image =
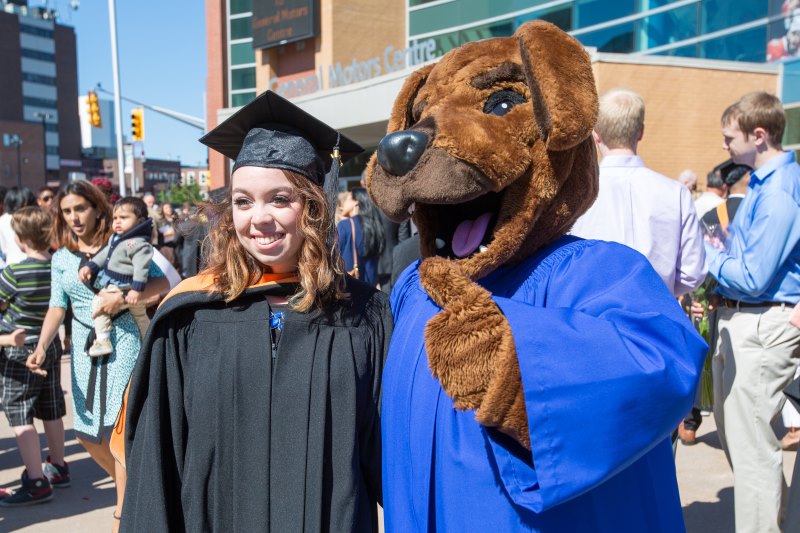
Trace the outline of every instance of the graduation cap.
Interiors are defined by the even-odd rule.
[[[233,171],[243,166],[253,166],[293,171],[306,177],[317,185],[323,186],[330,201],[335,202],[338,186],[339,165],[364,151],[361,146],[274,92],[266,91],[246,105],[201,138],[200,142],[235,161]]]
[[[719,187],[723,184],[731,186],[740,180],[751,169],[745,165],[737,164],[730,158],[714,167],[709,173],[707,182],[708,186]]]

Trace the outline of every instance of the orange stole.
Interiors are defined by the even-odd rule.
[[[125,468],[125,445],[124,441],[125,427],[125,416],[130,386],[130,381],[125,392],[122,404],[110,440],[110,449],[115,460]],[[201,274],[182,281],[171,291],[166,296],[159,306],[176,294],[194,291],[211,291],[214,287],[214,279],[209,275]],[[299,282],[295,272],[287,274],[263,274],[257,282],[250,286],[251,288],[283,282]]]

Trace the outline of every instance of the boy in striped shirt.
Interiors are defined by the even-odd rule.
[[[22,252],[27,256],[23,261],[6,267],[0,274],[0,300],[8,305],[0,320],[0,336],[24,330],[25,338],[22,346],[4,346],[0,352],[0,384],[2,388],[2,401],[7,418],[14,431],[25,468],[22,474],[22,486],[14,491],[0,491],[0,506],[21,506],[49,501],[53,495],[52,486],[65,487],[70,485],[69,469],[64,459],[64,427],[62,419],[66,412],[64,396],[60,383],[60,368],[61,348],[57,338],[47,350],[43,375],[34,374],[25,366],[28,356],[37,343],[49,304],[51,285],[51,255],[49,251],[50,214],[38,207],[26,207],[14,213],[11,224]],[[38,432],[33,424],[34,417],[42,420],[50,453],[46,465],[42,467]]]

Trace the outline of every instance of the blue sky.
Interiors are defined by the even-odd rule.
[[[121,87],[122,94],[139,101],[203,118],[206,74],[205,6],[203,0],[116,0]],[[67,0],[58,0],[49,4],[60,12],[60,23],[76,28],[80,94],[85,94],[99,82],[106,90],[113,90],[108,4],[107,0],[81,0],[78,11],[69,10]],[[146,109],[144,150],[147,157],[179,159],[185,165],[206,164],[207,152],[197,140],[202,134],[201,130],[183,124]],[[123,101],[122,108],[123,135],[130,136],[130,109],[134,106]],[[44,1],[30,0],[29,6],[42,5]],[[101,95],[103,99],[112,97]]]

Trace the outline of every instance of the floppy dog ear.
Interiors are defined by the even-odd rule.
[[[548,150],[560,151],[574,147],[589,136],[596,122],[598,111],[598,100],[590,58],[580,43],[553,25],[542,21],[534,21],[521,25],[514,35],[518,38],[523,66],[529,87],[536,120],[541,136]]]
[[[390,133],[407,129],[414,123],[412,115],[414,101],[419,91],[427,80],[429,74],[435,65],[434,63],[423,67],[413,72],[406,80],[400,92],[396,98],[388,124],[387,133]]]

